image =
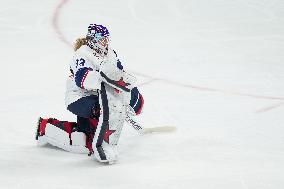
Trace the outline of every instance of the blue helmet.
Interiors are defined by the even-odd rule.
[[[103,38],[108,37],[109,37],[109,33],[108,29],[104,26],[95,24],[90,24],[88,28],[88,32],[86,38],[90,40],[94,40],[97,41]]]
[[[87,41],[87,45],[98,53],[102,55],[106,55],[108,52],[109,34],[108,30],[105,26],[94,24],[90,24],[88,28],[88,32],[86,36]],[[103,40],[103,45],[102,43]]]

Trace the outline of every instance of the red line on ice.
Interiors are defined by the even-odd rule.
[[[263,113],[277,108],[283,105],[284,103],[282,102],[280,103],[279,103],[266,107],[260,109],[255,112],[256,113]]]
[[[149,81],[144,83],[140,84],[140,86],[149,84],[155,82],[162,82],[168,84],[185,88],[188,88],[210,92],[218,92],[226,94],[234,95],[243,96],[260,99],[279,100],[284,100],[284,97],[280,97],[266,96],[255,94],[242,93],[240,92],[230,91],[219,89],[207,87],[198,86],[186,84],[179,82],[169,80],[161,78],[154,78],[145,74],[140,73],[136,73],[136,74],[150,79]],[[52,25],[56,33],[60,40],[68,46],[72,48],[73,48],[73,46],[71,42],[69,42],[61,31],[58,22],[60,13],[61,13],[63,6],[70,0],[61,0],[57,6],[56,7],[53,14],[52,21]],[[261,111],[260,109],[260,112],[269,111],[270,109],[269,107],[267,110]],[[277,105],[275,108],[278,107]]]
[[[61,41],[67,45],[68,46],[73,48],[73,47],[72,43],[69,42],[63,34],[60,29],[58,21],[59,20],[59,16],[61,12],[62,8],[68,1],[69,0],[62,0],[56,7],[53,14],[52,21],[52,25],[55,31],[55,32]]]

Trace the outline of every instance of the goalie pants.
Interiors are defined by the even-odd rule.
[[[100,106],[99,103],[99,97],[95,95],[90,95],[92,96],[83,97],[72,103],[67,107],[68,110],[74,114],[80,117],[85,118],[93,118],[98,119],[99,115]]]

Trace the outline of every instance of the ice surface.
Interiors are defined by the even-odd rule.
[[[142,0],[99,1],[51,0],[39,1],[1,0],[0,16],[1,80],[0,116],[1,120],[0,146],[0,188],[88,189],[92,188],[125,189],[141,188],[154,189],[190,188],[199,189],[238,189],[242,188],[265,189],[284,189],[284,11],[284,1],[278,0],[170,0]],[[85,35],[89,23],[98,23],[106,25],[111,32],[113,48],[117,50],[125,67],[138,75],[140,88],[145,98],[144,114],[138,120],[147,126],[174,125],[179,128],[175,134],[161,134],[141,136],[126,124],[120,142],[120,158],[118,163],[110,166],[101,165],[86,155],[71,154],[52,147],[40,148],[36,147],[34,137],[35,124],[38,116],[53,117],[64,120],[76,120],[74,116],[65,109],[64,102],[65,80],[68,73],[68,65],[73,52],[70,46],[77,38]]]

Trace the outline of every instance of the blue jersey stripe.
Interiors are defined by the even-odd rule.
[[[83,67],[85,68],[82,68],[78,69],[78,70],[75,75],[75,82],[77,86],[83,89],[84,89],[83,83],[86,77],[88,72],[93,70],[94,69]]]

